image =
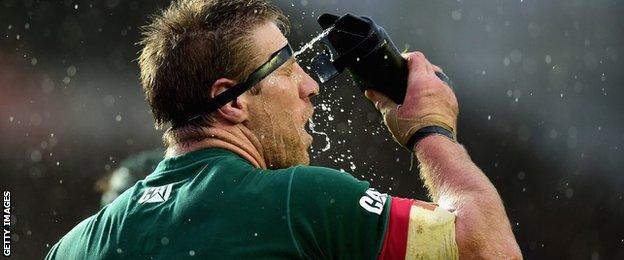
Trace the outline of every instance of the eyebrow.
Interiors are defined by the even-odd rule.
[[[294,64],[296,61],[294,57],[292,57],[284,64],[283,65],[282,69],[287,70],[291,70],[294,68],[292,68]]]
[[[286,63],[285,65],[284,63],[285,68],[292,69],[292,68],[295,64],[296,61],[297,63],[297,60],[295,60],[295,57],[290,57]]]

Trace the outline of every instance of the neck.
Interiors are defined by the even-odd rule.
[[[246,127],[242,124],[225,124],[221,122],[217,122],[214,126],[208,127],[203,127],[199,130],[202,137],[200,141],[193,141],[182,143],[175,142],[169,146],[166,153],[166,157],[170,157],[180,155],[197,150],[208,148],[221,148],[229,150],[237,154],[248,161],[257,168],[267,169],[261,143],[253,133]]]

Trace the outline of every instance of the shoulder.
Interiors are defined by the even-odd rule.
[[[370,186],[368,182],[359,180],[346,172],[324,167],[299,165],[292,168],[292,173],[289,179],[288,187],[290,196],[302,198],[302,197],[311,197],[319,199],[321,198],[333,201],[344,200],[355,200],[362,196]]]
[[[258,170],[252,175],[273,182],[283,183],[289,186],[289,189],[294,188],[326,188],[350,186],[354,185],[359,186],[364,185],[369,186],[368,182],[358,180],[349,174],[349,173],[329,168],[316,166],[298,165],[287,168],[274,170]]]
[[[317,184],[333,186],[352,185],[367,185],[368,187],[368,182],[359,180],[350,174],[346,172],[324,167],[314,166],[308,166],[301,165],[293,167],[293,178],[297,181],[301,181],[306,182],[310,184]]]
[[[386,197],[371,188],[369,182],[359,180],[346,172],[323,167],[311,166],[299,166],[293,169],[292,179],[289,186],[290,196],[295,203],[299,201],[308,201],[313,200],[315,205],[312,207],[338,207],[364,210],[368,207],[361,206],[362,202],[367,200],[369,193],[373,193],[375,199],[380,201],[380,207],[385,203]]]

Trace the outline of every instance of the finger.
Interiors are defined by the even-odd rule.
[[[426,57],[426,55],[425,57],[423,52],[423,55],[425,66],[427,70],[427,73],[430,74],[434,74],[435,72],[435,70],[433,66],[434,66]]]
[[[441,80],[448,86],[452,88],[452,87],[450,84],[450,79],[444,72],[442,68],[433,64],[432,65],[435,71],[436,76]]]
[[[416,55],[421,56],[423,57],[425,62],[424,65],[427,73],[433,74],[436,70],[436,68],[440,68],[439,67],[432,64],[429,61],[422,52],[408,52],[406,53],[401,53],[401,56],[407,60],[408,60],[408,66],[409,68],[410,56],[412,55]]]
[[[394,102],[392,100],[382,93],[374,90],[369,89],[365,91],[365,95],[370,101],[374,103],[376,108],[384,115],[388,113],[388,112],[393,109],[398,105]]]
[[[432,65],[434,69],[434,71],[438,72],[442,72],[442,73],[444,72],[443,69],[436,65],[432,64]]]
[[[427,73],[426,60],[424,56],[425,55],[420,52],[414,52],[409,55],[407,59],[408,65],[408,69],[410,72],[410,74],[423,74]]]

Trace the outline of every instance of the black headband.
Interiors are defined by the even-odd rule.
[[[229,102],[233,101],[239,96],[257,84],[270,74],[277,69],[292,57],[293,51],[289,43],[287,43],[283,48],[272,54],[268,61],[263,64],[248,76],[248,77],[244,82],[235,85],[211,99],[207,107],[202,114],[190,118],[182,122],[174,123],[172,128],[178,128],[190,122],[217,110]]]

